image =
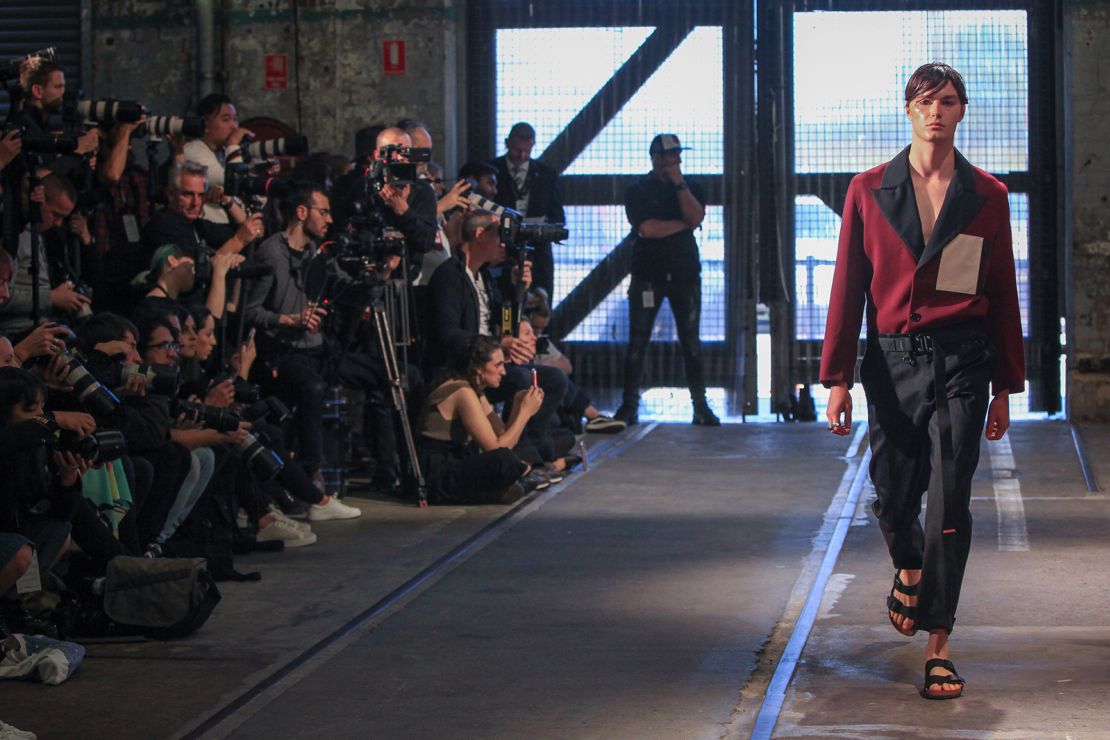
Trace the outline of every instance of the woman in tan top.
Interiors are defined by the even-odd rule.
[[[526,424],[539,409],[543,400],[543,391],[536,385],[514,395],[507,424],[503,422],[484,395],[485,389],[498,387],[505,372],[503,355],[499,344],[491,337],[477,336],[469,340],[465,352],[454,360],[450,376],[430,392],[422,410],[417,445],[431,503],[469,504],[484,503],[513,503],[528,492],[519,480],[530,472],[530,466],[511,451],[519,442]]]

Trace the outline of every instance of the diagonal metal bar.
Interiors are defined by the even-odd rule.
[[[568,167],[675,50],[694,28],[691,24],[660,25],[578,113],[549,145],[540,158],[560,174]]]
[[[632,249],[635,232],[631,232],[565,297],[553,311],[548,333],[558,342],[570,334],[621,282],[631,269]]]

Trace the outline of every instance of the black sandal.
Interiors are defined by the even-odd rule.
[[[926,661],[924,686],[921,692],[923,698],[934,700],[943,700],[959,698],[962,694],[965,680],[957,674],[954,664],[950,660],[936,658]],[[939,692],[930,692],[930,687],[945,684],[959,684],[959,689]],[[941,667],[951,672],[948,674],[931,674],[932,669]]]
[[[901,601],[894,595],[896,591],[906,596],[918,596],[918,585],[907,586],[900,579],[900,570],[896,570],[891,592],[887,599],[888,618],[896,630],[902,635],[912,637],[918,632],[916,625],[917,607],[907,605]],[[905,617],[914,620],[914,627],[907,631],[896,623],[893,614]]]

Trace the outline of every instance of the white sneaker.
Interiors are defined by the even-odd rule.
[[[294,525],[297,524],[291,520],[275,517],[269,525],[259,531],[256,538],[257,542],[274,541],[281,540],[286,548],[302,547],[314,544],[317,539],[316,534],[310,531],[306,533]]]
[[[32,732],[19,730],[19,729],[0,720],[0,740],[36,740],[37,736]]]
[[[294,520],[285,514],[277,506],[271,505],[268,510],[270,515],[275,519],[279,519],[285,522],[287,527],[294,528],[306,534],[311,532],[310,524]]]
[[[329,501],[325,504],[313,504],[310,509],[308,516],[310,521],[321,521],[337,519],[350,519],[360,517],[362,513],[360,509],[344,504],[338,498],[333,495],[328,497]]]

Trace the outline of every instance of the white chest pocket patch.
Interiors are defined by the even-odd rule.
[[[959,233],[942,251],[936,286],[937,291],[953,292],[972,295],[976,294],[979,280],[980,264],[983,252],[983,237]]]

